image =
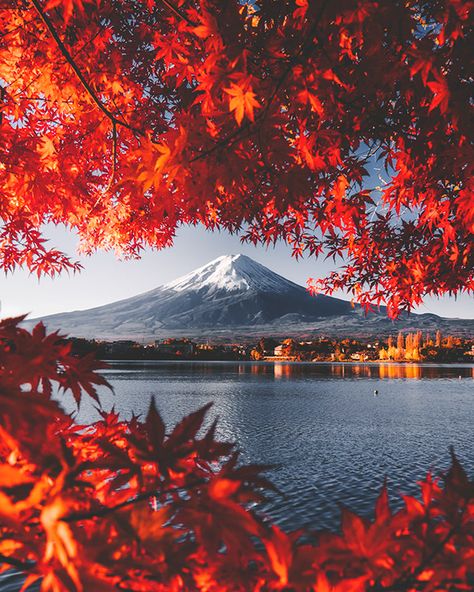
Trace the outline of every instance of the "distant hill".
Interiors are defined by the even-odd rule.
[[[385,308],[366,316],[360,306],[341,299],[320,295],[312,296],[305,288],[286,279],[248,257],[241,254],[222,256],[170,283],[134,297],[91,309],[51,315],[41,319],[50,330],[58,329],[67,334],[79,337],[107,339],[151,339],[170,336],[209,337],[242,340],[255,336],[270,334],[275,336],[324,334],[333,335],[383,335],[403,329],[442,330],[456,334],[474,335],[474,320],[445,319],[432,314],[416,315],[404,315],[394,323],[387,318]],[[30,325],[37,320],[28,320],[25,325]]]

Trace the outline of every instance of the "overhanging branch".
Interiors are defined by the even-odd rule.
[[[195,27],[199,26],[198,25],[190,19],[188,18],[186,14],[177,7],[174,4],[174,3],[168,0],[161,0],[162,3],[167,7],[177,16],[183,20],[189,25]]]
[[[277,94],[294,65],[302,54],[306,53],[311,44],[329,0],[325,0],[319,10],[317,14],[306,39],[300,46],[297,52],[288,62],[287,66],[278,80],[263,110],[255,118],[254,122],[248,121],[242,126],[239,127],[224,138],[216,142],[213,146],[206,150],[199,153],[190,160],[191,163],[198,161],[206,157],[223,147],[229,147],[233,145],[233,140],[238,139],[246,131],[256,127],[256,125],[264,120]]]
[[[101,100],[76,63],[71,54],[59,36],[51,20],[44,11],[39,0],[30,0],[36,11],[52,37],[56,43],[61,53],[74,72],[89,96],[100,110],[115,126],[120,125],[142,136],[145,134],[142,131],[135,128],[125,121],[111,112]]]

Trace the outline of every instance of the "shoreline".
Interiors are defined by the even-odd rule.
[[[282,359],[264,359],[260,360],[242,359],[217,359],[195,358],[177,358],[155,359],[131,358],[103,358],[103,362],[111,362],[170,363],[209,363],[244,364],[268,365],[275,364],[286,364],[311,366],[324,365],[377,366],[412,366],[435,367],[470,367],[474,368],[474,361],[460,362],[445,362],[423,361],[416,362],[410,361],[397,361],[373,360],[359,361],[351,360],[343,361],[321,360],[313,361]]]

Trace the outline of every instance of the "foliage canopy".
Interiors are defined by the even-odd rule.
[[[472,148],[469,58],[474,43],[467,19],[473,2],[460,0],[343,0],[228,2],[205,0],[5,0],[0,9],[0,215],[3,222],[0,247],[0,266],[8,270],[19,264],[41,273],[53,273],[76,265],[42,241],[41,226],[44,222],[63,223],[79,232],[84,251],[110,247],[133,257],[146,245],[161,248],[171,244],[178,225],[202,223],[210,229],[225,228],[254,243],[287,240],[296,255],[343,255],[346,265],[325,280],[312,284],[318,290],[348,289],[364,305],[388,303],[390,315],[419,303],[423,295],[473,290],[474,210],[472,195]],[[375,160],[382,171],[379,179],[373,172]]]

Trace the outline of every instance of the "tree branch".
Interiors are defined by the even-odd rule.
[[[179,9],[179,8],[174,5],[174,3],[169,0],[161,0],[162,3],[167,7],[177,16],[183,20],[189,25],[195,27],[199,26],[198,25],[198,24],[189,19],[186,14]]]
[[[105,506],[94,511],[82,512],[75,512],[61,518],[62,522],[71,523],[105,516],[130,505],[144,501],[152,497],[157,495],[157,490],[153,491],[140,494],[130,499],[115,505],[116,506]]]
[[[2,86],[1,88],[0,86],[0,126],[2,125],[3,121],[3,113],[4,101],[6,94],[6,88]]]
[[[159,495],[176,492],[185,489],[193,488],[206,483],[207,479],[200,479],[186,486],[173,487],[160,491],[157,489],[139,494],[134,497],[113,506],[105,506],[93,511],[75,512],[61,518],[61,521],[69,523],[92,519],[98,517],[102,517],[121,509]]]
[[[71,67],[86,91],[96,105],[113,124],[122,126],[142,136],[145,134],[142,131],[135,128],[125,121],[113,114],[104,104],[100,99],[91,85],[87,80],[80,69],[69,51],[59,36],[51,20],[43,10],[39,0],[30,0],[45,26],[56,43],[61,53]]]
[[[431,563],[444,549],[447,544],[457,532],[460,527],[468,505],[472,497],[468,497],[463,500],[464,502],[461,508],[461,511],[456,520],[444,537],[436,544],[428,555],[424,558],[413,572],[408,571],[402,574],[401,577],[392,584],[392,588],[393,592],[403,592],[411,588],[418,582],[418,576],[425,570],[431,568]],[[371,588],[372,592],[377,592],[381,589],[379,584],[377,584]]]
[[[102,199],[111,189],[116,177],[118,159],[117,148],[118,139],[117,130],[117,125],[115,121],[112,121],[112,171],[109,177],[106,187],[102,190],[98,190],[99,195],[93,205],[88,214],[91,215],[102,200]]]
[[[16,559],[12,557],[0,554],[0,564],[6,564],[16,568],[23,571],[30,570],[34,566],[34,562],[27,562]]]
[[[227,136],[219,141],[210,148],[200,153],[191,159],[190,164],[208,156],[220,148],[227,145],[229,141],[233,140],[248,129],[254,126],[265,118],[277,94],[294,65],[298,60],[300,56],[306,52],[311,43],[329,0],[325,0],[322,5],[318,13],[306,39],[301,45],[296,53],[288,62],[287,66],[278,80],[264,108],[256,118],[254,122],[247,121],[247,123],[235,130]]]

